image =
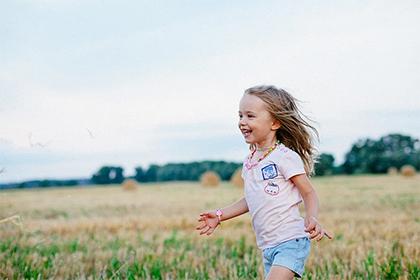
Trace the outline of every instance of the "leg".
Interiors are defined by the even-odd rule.
[[[302,276],[304,269],[304,264],[310,250],[310,242],[307,237],[303,237],[284,242],[282,246],[278,247],[278,252],[272,257],[274,258],[272,264],[270,271],[266,279],[270,280],[279,279],[292,280],[295,276],[299,278]]]
[[[267,277],[266,280],[293,280],[294,278],[295,273],[289,269],[283,266],[275,265],[274,264],[271,268]]]

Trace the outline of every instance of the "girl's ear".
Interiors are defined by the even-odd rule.
[[[274,120],[272,124],[272,128],[270,129],[274,130],[278,130],[281,126],[280,122],[278,120]]]

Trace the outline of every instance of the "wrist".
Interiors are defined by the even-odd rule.
[[[305,217],[308,219],[312,219],[316,221],[318,221],[318,217],[315,215],[309,215]]]
[[[218,223],[221,224],[223,212],[221,209],[217,209],[215,212],[216,215],[218,219]]]

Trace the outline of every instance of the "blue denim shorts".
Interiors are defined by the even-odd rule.
[[[310,240],[306,237],[300,237],[302,238],[297,238],[283,242],[274,247],[263,249],[263,255],[264,273],[266,278],[272,266],[275,265],[286,267],[295,273],[295,276],[301,278],[304,271],[304,265],[306,260],[309,255],[310,249]]]

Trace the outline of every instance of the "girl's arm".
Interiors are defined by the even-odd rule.
[[[236,217],[245,213],[249,211],[247,203],[244,197],[236,202],[226,207],[220,209],[222,212],[222,216],[221,214],[219,222],[219,218],[216,214],[216,210],[209,211],[201,213],[198,221],[204,223],[196,227],[197,230],[201,230],[200,235],[205,234],[209,235],[212,234],[216,227],[223,221]]]
[[[334,236],[324,229],[322,227],[318,221],[318,213],[319,203],[317,195],[313,187],[306,174],[301,174],[291,177],[290,179],[298,189],[304,201],[305,210],[306,214],[305,221],[305,231],[310,232],[310,238],[318,241],[322,239],[325,234],[330,240]]]
[[[243,197],[243,198],[232,204],[224,208],[220,209],[223,213],[223,215],[221,217],[221,221],[224,221],[241,215],[248,212],[249,211],[247,203],[245,199],[245,197]]]

